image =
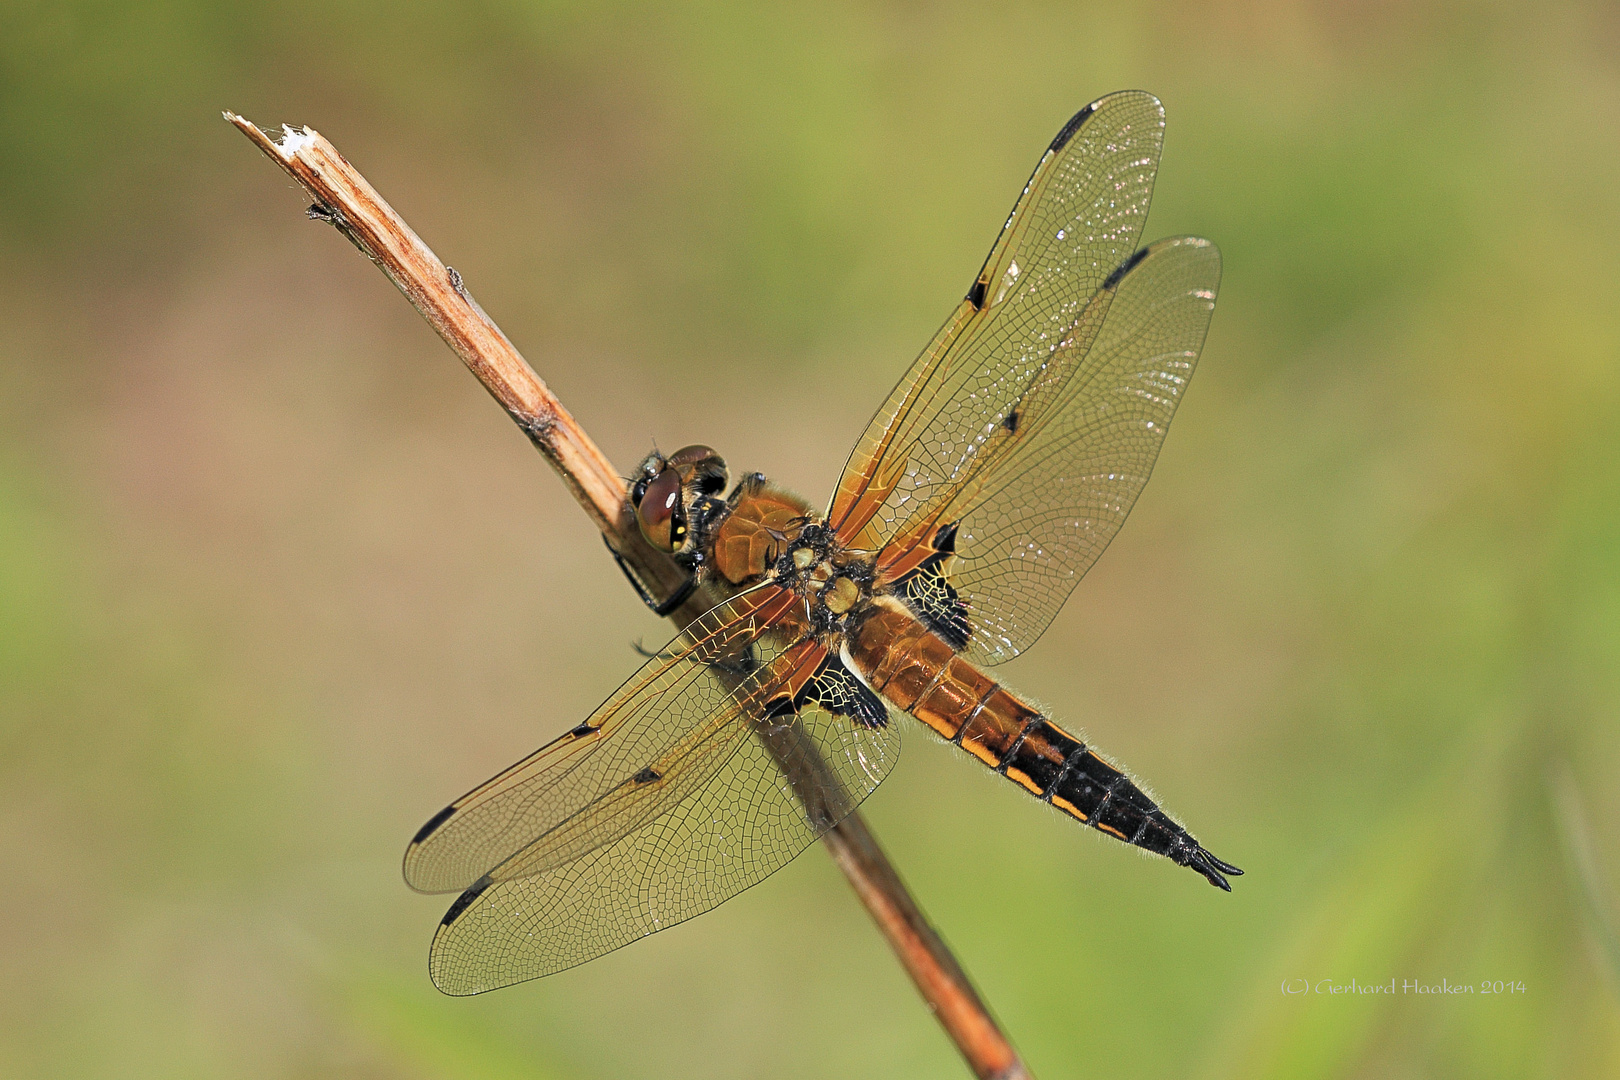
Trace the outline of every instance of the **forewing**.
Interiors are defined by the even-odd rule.
[[[1215,305],[1221,269],[1218,249],[1201,238],[1177,238],[1155,242],[1119,281],[1100,331],[1083,351],[1079,342],[1059,349],[1018,406],[1020,421],[983,452],[982,467],[938,513],[942,521],[961,521],[955,541],[958,555],[950,581],[968,607],[970,657],[989,666],[1018,655],[1042,634],[1078,582],[1117,533],[1149,477],[1168,428],[1193,373]]]
[[[1069,339],[1104,283],[1136,247],[1149,206],[1163,136],[1163,109],[1153,96],[1135,91],[1110,95],[1084,108],[1065,126],[1036,167],[969,294],[884,403],[851,454],[829,508],[829,520],[844,543],[872,550],[903,534],[961,483],[976,454],[1004,422],[1062,341]]]
[[[761,654],[761,637],[795,598],[775,588],[765,586],[712,609],[665,646],[585,722],[456,801],[430,821],[411,843],[404,858],[405,880],[422,892],[460,892],[494,870],[508,877],[541,873],[602,848],[663,813],[713,776],[747,733],[750,710],[775,692],[771,681],[778,674]]]
[[[811,705],[795,716],[757,717],[743,729],[753,728],[702,787],[639,828],[567,864],[466,892],[448,912],[433,941],[429,967],[435,986],[451,995],[473,994],[565,970],[709,910],[778,870],[849,813],[889,772],[899,752],[899,735],[893,723],[869,728]],[[800,663],[784,655],[777,667]]]

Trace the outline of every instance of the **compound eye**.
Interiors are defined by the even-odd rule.
[[[713,449],[703,444],[693,444],[676,451],[668,456],[669,465],[679,468],[691,467],[709,462],[718,462],[723,468],[724,462]]]
[[[695,484],[702,494],[712,496],[723,490],[727,482],[728,474],[725,462],[712,448],[700,443],[682,448],[668,457],[668,467],[679,469],[688,483]]]
[[[667,468],[648,483],[636,510],[637,521],[645,538],[653,547],[665,552],[674,552],[685,542],[687,531],[686,515],[681,500],[681,478],[674,468]]]

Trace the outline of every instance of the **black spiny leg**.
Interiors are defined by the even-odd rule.
[[[674,611],[691,596],[697,585],[697,574],[690,573],[685,582],[667,599],[661,602],[653,598],[619,553],[604,536],[604,542],[621,570],[632,585],[637,594],[652,611],[661,617],[667,616]]]

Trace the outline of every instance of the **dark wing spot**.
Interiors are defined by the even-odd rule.
[[[587,722],[580,724],[568,733],[576,739],[585,737],[595,733],[601,729],[594,727]]]
[[[444,808],[432,817],[419,831],[412,840],[413,845],[420,844],[450,817],[456,812],[456,807],[452,805]]]
[[[891,588],[930,629],[956,651],[965,649],[971,637],[972,627],[967,617],[968,606],[950,583],[944,569],[946,562],[955,551],[955,542],[959,521],[941,527],[934,540],[935,554],[927,559],[915,570],[895,582]]]
[[[855,723],[863,727],[876,728],[886,726],[888,719],[887,707],[881,699],[850,672],[836,656],[828,655],[801,694],[800,704],[813,701],[835,716],[847,716]]]
[[[1113,289],[1117,287],[1124,277],[1133,269],[1147,256],[1149,249],[1145,247],[1135,252],[1110,274],[1103,284],[1103,289]]]
[[[967,301],[977,310],[984,310],[987,288],[987,281],[981,278],[976,280],[966,295]]]
[[[1004,427],[1011,433],[1016,433],[1018,428],[1021,417],[1020,413],[1015,410],[1009,413],[1002,422]]]
[[[631,778],[633,782],[639,784],[646,784],[654,782],[661,778],[661,774],[651,767],[646,767]]]
[[[1080,129],[1083,124],[1096,110],[1096,103],[1092,103],[1083,108],[1068,120],[1049,146],[1048,153],[1062,150]]]
[[[487,874],[480,878],[454,901],[442,920],[440,925],[450,925],[485,891],[493,884],[491,877]]]

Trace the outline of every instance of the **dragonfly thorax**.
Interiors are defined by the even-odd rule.
[[[811,520],[806,523],[778,554],[770,571],[772,582],[803,597],[809,628],[816,634],[839,633],[849,630],[852,620],[858,620],[871,599],[875,575],[874,559],[854,555],[839,543],[833,529],[823,521]]]
[[[707,538],[708,546],[702,553],[702,562],[719,580],[713,583],[719,586],[742,587],[758,583],[774,568],[781,554],[799,540],[800,535],[814,519],[808,505],[796,495],[767,484],[762,475],[753,474],[743,480],[729,498],[727,510]]]
[[[745,588],[768,581],[803,598],[806,619],[815,633],[844,631],[870,600],[876,573],[873,558],[852,554],[838,540],[834,531],[796,495],[770,485],[757,473],[742,482],[729,500],[729,510],[714,528],[702,561],[714,584],[723,590]]]

